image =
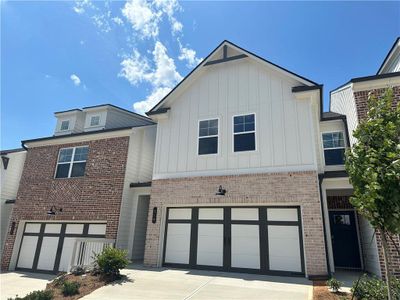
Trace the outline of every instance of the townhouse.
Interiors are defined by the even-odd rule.
[[[144,117],[111,105],[104,105],[56,113],[57,123],[54,136],[22,142],[27,151],[18,191],[8,226],[1,268],[56,272],[67,269],[75,239],[104,237],[115,240],[117,246],[128,250],[130,259],[144,261],[144,265],[178,267],[269,274],[305,276],[309,278],[325,277],[339,268],[363,270],[382,275],[382,256],[379,236],[369,243],[374,233],[369,223],[357,214],[348,201],[352,191],[344,166],[344,152],[354,141],[351,135],[365,107],[367,91],[396,85],[400,77],[392,68],[399,68],[398,40],[377,75],[364,81],[353,80],[331,93],[331,111],[324,112],[322,101],[322,85],[285,69],[225,40],[213,51],[184,79]]]

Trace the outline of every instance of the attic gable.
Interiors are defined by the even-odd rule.
[[[204,72],[209,68],[211,68],[215,65],[243,59],[250,59],[265,66],[281,73],[294,79],[304,86],[316,86],[318,84],[308,79],[290,71],[271,62],[236,45],[230,42],[225,40],[215,49],[194,69],[168,94],[148,112],[146,114],[149,116],[168,114],[170,108],[169,106],[173,100],[175,95],[186,88]]]

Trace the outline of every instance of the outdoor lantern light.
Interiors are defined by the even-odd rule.
[[[226,194],[226,190],[222,188],[222,185],[220,185],[216,194],[216,195],[223,196]]]
[[[50,209],[51,210],[47,211],[47,215],[55,215],[57,211],[58,212],[62,212],[62,208],[57,208],[53,205]]]

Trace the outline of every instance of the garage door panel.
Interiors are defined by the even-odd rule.
[[[39,257],[37,268],[39,270],[47,270],[51,271],[54,269],[54,265],[59,241],[59,237],[43,237],[42,244]]]
[[[198,233],[197,264],[202,265],[219,266],[223,265],[223,224],[199,224]]]
[[[234,224],[231,228],[231,266],[239,268],[248,268],[259,269],[260,267],[259,226],[257,225],[240,225]]]
[[[34,258],[38,240],[38,236],[24,236],[22,242],[20,250],[18,262],[17,267],[20,268],[24,268],[31,269],[33,265]]]
[[[66,272],[70,271],[68,269],[68,268],[71,262],[73,249],[75,244],[76,238],[70,238],[66,237],[68,238],[64,238],[63,248],[62,251],[59,268],[59,271]]]
[[[268,230],[269,264],[270,270],[278,270],[283,271],[300,272],[302,271],[301,264],[300,243],[299,236],[299,230],[298,226],[285,226],[269,225]]]
[[[189,224],[168,224],[165,258],[165,263],[173,263],[188,264],[189,262],[190,247],[191,225]]]

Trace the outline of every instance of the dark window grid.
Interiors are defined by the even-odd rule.
[[[254,114],[250,114],[248,115],[234,116],[234,134],[244,133],[255,132],[255,116]]]
[[[199,138],[204,137],[211,137],[218,136],[218,119],[212,119],[208,120],[205,120],[199,121]]]
[[[70,124],[69,120],[65,120],[61,122],[61,125],[60,130],[63,131],[68,130],[69,128],[69,122]]]
[[[86,165],[88,150],[88,146],[81,146],[83,147],[66,148],[60,149],[59,154],[58,161],[55,173],[55,178],[63,178],[80,177],[84,175]],[[68,156],[68,160],[59,162],[63,157],[62,155]],[[68,166],[68,169],[65,167]],[[63,153],[68,153],[64,154]]]
[[[92,116],[90,122],[90,126],[96,126],[100,124],[100,116]]]

